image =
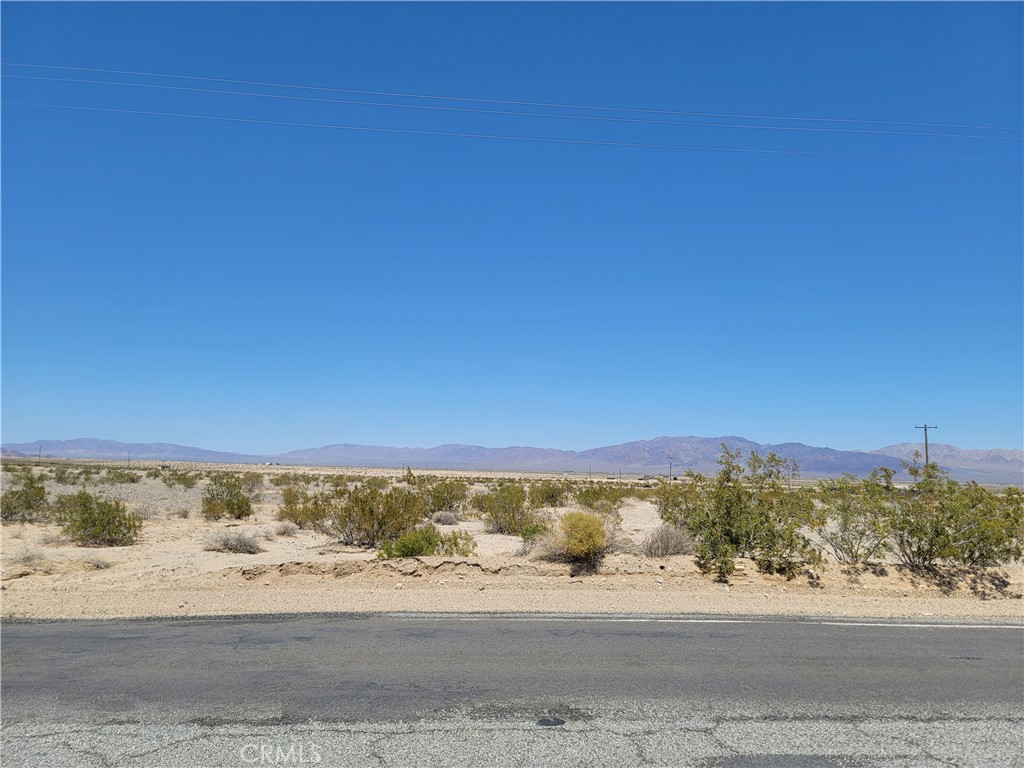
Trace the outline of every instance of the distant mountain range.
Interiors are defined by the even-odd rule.
[[[241,463],[271,462],[286,465],[311,465],[367,467],[410,467],[428,469],[508,470],[554,472],[640,473],[645,474],[666,473],[670,456],[674,475],[689,469],[707,474],[715,472],[723,443],[748,455],[752,451],[775,454],[798,461],[801,476],[811,478],[834,476],[849,473],[864,476],[877,467],[902,468],[901,460],[910,460],[915,450],[923,450],[920,444],[898,444],[868,452],[838,450],[795,443],[760,444],[735,436],[708,438],[692,437],[666,437],[577,451],[524,447],[490,448],[458,444],[424,448],[407,448],[342,444],[299,450],[269,457],[216,451],[164,443],[126,443],[88,438],[62,441],[38,441],[31,443],[3,443],[2,453],[9,456],[122,460],[148,460]],[[1024,451],[1003,449],[967,450],[944,444],[930,445],[930,458],[958,479],[997,484],[1024,482]]]

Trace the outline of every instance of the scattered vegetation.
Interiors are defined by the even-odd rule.
[[[444,510],[435,513],[432,517],[432,522],[438,525],[450,526],[455,525],[459,522],[459,517],[455,512]]]
[[[530,502],[535,507],[558,507],[565,506],[571,493],[571,487],[566,483],[549,480],[532,483],[529,490]]]
[[[140,474],[134,471],[130,470],[115,468],[107,469],[101,481],[107,484],[132,484],[139,483],[142,478]]]
[[[612,548],[613,536],[609,535],[609,519],[591,512],[573,511],[563,515],[555,527],[538,540],[542,558],[571,563],[573,573],[592,572],[596,569],[604,555]]]
[[[290,537],[294,537],[300,528],[298,525],[293,522],[285,520],[277,524],[274,529],[274,533],[278,536]]]
[[[341,496],[331,495],[328,515],[313,524],[317,530],[348,545],[368,547],[376,547],[387,541],[394,540],[415,528],[426,516],[426,505],[421,494],[409,488],[397,487],[384,491],[364,483]]]
[[[593,482],[575,488],[573,494],[575,500],[578,505],[593,510],[599,506],[618,508],[624,500],[634,494],[633,490],[626,486],[611,483]]]
[[[822,556],[800,529],[812,520],[813,502],[812,497],[801,491],[789,491],[786,479],[798,473],[796,464],[771,453],[765,458],[752,451],[745,467],[739,464],[740,453],[731,451],[723,444],[723,453],[718,462],[721,468],[714,478],[688,472],[684,496],[667,508],[665,521],[690,530],[696,541],[695,553],[698,567],[705,572],[713,572],[724,581],[735,571],[735,557],[742,556],[751,557],[762,572],[779,573],[791,579],[806,565],[817,566]]]
[[[84,490],[75,494],[58,497],[56,505],[56,518],[62,526],[64,536],[82,546],[127,546],[136,543],[141,533],[143,522],[138,516],[127,511],[124,502],[117,500],[106,500],[95,496]]]
[[[282,490],[283,503],[278,509],[277,520],[288,521],[300,528],[315,528],[327,518],[334,514],[337,506],[348,492],[342,489],[326,492],[319,492],[311,493],[304,488],[293,486],[285,486]]]
[[[35,522],[45,520],[49,512],[49,503],[43,481],[33,473],[31,468],[17,473],[17,480],[8,480],[3,483],[6,487],[0,500],[0,519],[6,522]]]
[[[1001,494],[995,494],[972,482],[962,484],[952,480],[935,464],[921,465],[915,463],[904,465],[916,482],[909,490],[903,492],[887,488],[888,475],[882,478],[882,486],[890,495],[890,539],[894,553],[903,564],[916,568],[930,568],[940,561],[967,566],[991,566],[1021,558],[1024,541],[1024,506],[1020,489],[1011,487]]]
[[[217,473],[212,478],[203,495],[201,513],[204,518],[211,521],[226,517],[237,519],[247,518],[253,514],[252,502],[244,492],[242,478],[238,475],[227,473]]]
[[[479,510],[488,530],[495,533],[518,536],[529,526],[536,523],[538,519],[536,512],[528,503],[527,489],[521,484],[513,482],[504,482],[491,492],[479,494],[473,497],[472,502],[475,508]]]
[[[445,556],[471,556],[476,550],[476,542],[469,532],[455,531],[448,534],[441,534],[433,524],[427,525],[407,532],[396,539],[383,542],[377,555],[379,559],[440,555]]]
[[[218,531],[208,537],[204,545],[204,550],[222,552],[244,554],[256,554],[264,551],[253,537],[241,532],[229,531]]]
[[[270,483],[275,486],[283,488],[290,486],[304,486],[314,484],[317,478],[313,475],[308,473],[297,473],[291,472],[277,475],[270,479]]]
[[[665,557],[675,555],[691,555],[694,551],[694,543],[691,535],[684,529],[672,524],[663,524],[649,534],[645,539],[642,546],[643,553],[649,557]]]
[[[469,487],[464,481],[456,479],[439,479],[426,486],[423,490],[428,514],[433,515],[444,512],[455,514],[457,522],[459,514],[465,506],[469,495]]]
[[[200,478],[199,473],[178,469],[165,470],[161,474],[161,479],[168,488],[174,488],[176,485],[186,489],[192,489],[197,485]]]

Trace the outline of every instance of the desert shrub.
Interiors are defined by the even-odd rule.
[[[204,543],[204,550],[232,553],[247,554],[256,554],[264,551],[253,537],[241,532],[225,531],[219,531],[209,536]]]
[[[476,542],[468,532],[458,531],[442,535],[433,524],[428,525],[407,532],[395,539],[383,542],[377,555],[379,559],[440,555],[445,556],[470,556],[476,551]]]
[[[567,557],[573,560],[595,560],[604,553],[606,544],[605,526],[604,521],[600,516],[581,512],[570,512],[562,517],[560,524],[563,536],[562,540],[564,551]]]
[[[12,479],[4,482],[6,487],[0,500],[0,519],[9,522],[32,522],[46,519],[49,511],[49,505],[47,495],[43,481],[39,478],[29,469],[16,475],[17,480]]]
[[[149,469],[145,472],[145,476],[150,479],[156,479],[160,478],[162,474],[162,470],[158,467],[154,467]]]
[[[905,468],[915,481],[910,489],[894,494],[889,517],[890,537],[894,553],[903,564],[915,568],[929,568],[943,560],[961,565],[990,566],[1016,559],[1021,556],[1024,539],[1024,512],[1019,489],[1010,489],[1002,495],[993,494],[975,483],[962,484],[952,480],[936,464],[921,465],[907,463]]]
[[[650,492],[650,497],[657,509],[660,517],[664,520],[678,519],[681,515],[687,499],[687,488],[685,484],[660,482],[656,487],[642,490]]]
[[[294,486],[285,486],[282,490],[283,503],[278,509],[277,520],[289,521],[301,528],[315,528],[323,521],[334,513],[338,505],[345,495],[345,491],[324,491],[311,493],[304,488],[298,488]]]
[[[568,484],[550,480],[545,480],[531,485],[529,490],[530,502],[535,507],[557,507],[564,506],[568,499],[571,489]]]
[[[102,480],[106,484],[133,484],[141,481],[141,477],[138,473],[131,470],[113,468],[107,470]]]
[[[253,512],[252,503],[243,490],[242,478],[237,475],[226,473],[218,473],[213,476],[203,495],[201,513],[206,520],[216,520],[226,516],[235,519],[241,519],[251,516]]]
[[[62,526],[64,535],[69,539],[83,546],[125,546],[133,544],[138,540],[143,524],[142,519],[128,511],[123,501],[101,499],[83,490],[75,494],[58,497],[56,507],[56,517]]]
[[[444,512],[458,513],[464,506],[468,498],[469,490],[467,483],[457,479],[440,479],[426,487],[423,492],[427,507],[428,514]]]
[[[975,483],[968,483],[958,487],[952,517],[950,560],[957,564],[982,567],[996,566],[1020,559],[1024,548],[1024,495],[1019,487],[1007,487],[1002,494],[996,494],[982,488]]]
[[[518,536],[525,527],[536,521],[537,517],[535,510],[527,504],[527,490],[520,483],[501,483],[493,492],[475,495],[473,503],[480,511],[489,532]]]
[[[25,548],[11,557],[11,562],[18,565],[33,567],[39,567],[49,564],[49,560],[41,551],[30,548]]]
[[[42,546],[60,546],[68,543],[67,538],[61,533],[51,531],[47,531],[38,536],[37,543]]]
[[[335,490],[347,490],[349,484],[354,479],[345,474],[336,474],[325,477],[324,480],[325,483]]]
[[[349,545],[372,547],[397,538],[416,527],[426,517],[426,505],[421,494],[411,489],[398,487],[384,491],[363,484],[351,490],[342,497],[333,497],[329,515],[313,524],[318,531]]]
[[[604,554],[609,550],[608,521],[599,515],[587,512],[574,511],[564,514],[554,527],[537,541],[541,558],[571,563],[574,567],[574,572],[595,570]]]
[[[688,555],[694,552],[694,542],[688,531],[672,524],[663,524],[649,534],[645,539],[642,546],[643,553],[650,557],[665,557],[675,555]]]
[[[443,525],[447,526],[456,525],[459,521],[458,515],[454,512],[445,510],[437,512],[432,516],[432,522],[438,525]]]
[[[359,483],[362,488],[365,489],[381,491],[386,491],[390,486],[390,482],[388,478],[379,476],[373,476],[369,477],[363,477],[359,478]]]
[[[197,485],[200,478],[198,473],[186,470],[173,469],[161,473],[161,479],[168,488],[172,488],[178,485],[186,489],[194,488]]]
[[[605,502],[617,508],[623,503],[625,499],[633,495],[634,491],[629,487],[615,484],[595,482],[577,487],[574,491],[574,497],[577,504],[589,509],[594,509],[599,502]]]
[[[296,523],[286,520],[277,524],[273,531],[277,536],[294,537],[300,528]]]
[[[874,471],[869,478],[862,480],[848,474],[841,478],[822,481],[817,488],[818,508],[810,527],[826,548],[838,562],[848,564],[862,563],[884,555],[889,548],[890,522],[896,491],[891,482],[892,472],[886,469]]]
[[[257,472],[246,472],[241,475],[242,493],[254,504],[259,503],[262,499],[262,491],[264,484],[264,480],[263,475]]]
[[[750,556],[762,572],[782,574],[793,579],[803,565],[820,563],[820,553],[801,532],[802,526],[811,520],[812,500],[805,492],[788,490],[786,480],[798,470],[795,464],[771,453],[765,458],[752,451],[745,468],[737,462],[741,453],[729,451],[723,444],[723,453],[718,462],[721,468],[714,478],[688,472],[685,495],[677,506],[666,511],[666,521],[687,528],[696,539],[695,553],[698,567],[704,572],[714,572],[723,581],[734,573],[736,556]]]
[[[270,479],[270,483],[275,486],[281,488],[289,486],[299,486],[312,484],[315,480],[314,475],[303,473],[286,472],[274,476]]]

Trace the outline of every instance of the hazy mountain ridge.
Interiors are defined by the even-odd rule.
[[[129,457],[136,460],[201,461],[239,463],[252,463],[260,461],[261,457],[225,452],[213,451],[196,447],[165,443],[124,443],[119,441],[90,438],[77,438],[69,440],[40,440],[29,443],[3,443],[3,449],[8,452],[15,452],[27,457],[35,457],[41,453],[44,457],[57,458],[87,458],[111,460],[125,460]]]
[[[117,460],[148,460],[246,463],[275,462],[283,465],[308,464],[331,466],[411,467],[429,469],[475,469],[528,471],[666,474],[671,456],[674,475],[690,469],[706,474],[715,472],[723,443],[746,456],[753,450],[763,454],[770,452],[798,461],[801,476],[811,478],[833,476],[849,473],[862,476],[883,465],[901,473],[903,461],[910,461],[915,450],[924,450],[921,444],[905,443],[867,452],[838,450],[795,443],[761,444],[736,436],[708,437],[665,437],[576,451],[516,446],[498,448],[453,444],[422,448],[337,444],[268,456],[260,456],[215,451],[166,443],[126,443],[88,438],[3,445],[4,455],[42,456],[54,458],[89,458]],[[930,445],[930,457],[957,479],[993,483],[1021,483],[1024,478],[1024,451],[1007,449],[967,450],[944,444]]]

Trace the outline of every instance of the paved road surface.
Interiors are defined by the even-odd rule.
[[[836,768],[963,766],[1024,767],[1024,630],[1019,626],[714,618],[349,615],[342,616],[37,623],[5,622],[2,628],[2,766],[501,766],[692,766],[702,768]]]

